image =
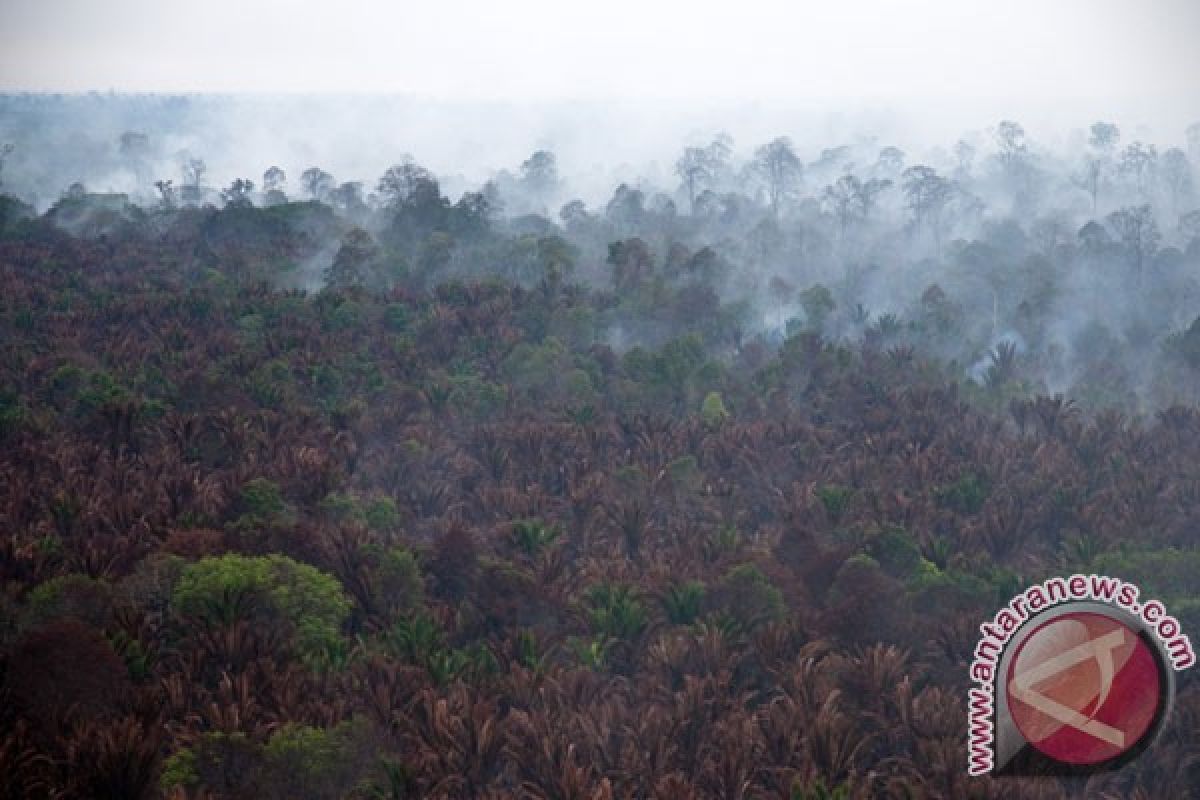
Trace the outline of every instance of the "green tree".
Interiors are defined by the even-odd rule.
[[[310,566],[277,554],[260,557],[227,554],[203,559],[185,567],[172,595],[171,606],[178,613],[197,618],[213,625],[227,625],[237,621],[258,618],[285,626],[298,653],[312,662],[340,644],[340,630],[352,607],[337,579]]]

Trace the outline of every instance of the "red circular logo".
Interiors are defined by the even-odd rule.
[[[1135,747],[1155,722],[1163,689],[1156,656],[1137,633],[1121,621],[1101,613],[1075,612],[1060,615],[1037,628],[1023,641],[1010,663],[1005,684],[1011,718],[1026,741],[1046,756],[1069,765],[1093,765],[1116,757]]]

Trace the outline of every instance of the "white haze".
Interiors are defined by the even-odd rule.
[[[279,163],[290,175],[317,163],[342,179],[371,181],[402,154],[410,154],[442,176],[450,191],[476,184],[504,165],[516,166],[535,148],[553,149],[580,197],[598,201],[616,180],[666,179],[680,143],[705,143],[721,129],[746,146],[787,134],[810,156],[868,133],[917,155],[1007,118],[1020,120],[1032,138],[1052,148],[1097,119],[1115,119],[1130,140],[1141,138],[1165,147],[1182,144],[1183,128],[1200,117],[1200,4],[1193,0],[1013,0],[1003,3],[958,0],[803,2],[540,2],[533,0],[419,3],[360,0],[316,4],[282,0],[0,0],[0,91],[81,91],[238,93],[238,99],[159,144],[163,156],[185,148],[207,159],[210,180],[220,185]],[[87,139],[118,136],[139,121],[87,119]],[[97,189],[127,190],[120,176],[79,175]],[[62,187],[46,182],[37,187],[42,206]],[[0,134],[20,122],[0,118]]]

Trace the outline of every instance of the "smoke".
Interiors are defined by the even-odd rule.
[[[679,306],[652,319],[616,319],[602,337],[619,350],[672,337],[715,300],[738,313],[740,336],[772,346],[803,329],[850,341],[866,336],[959,364],[966,379],[992,386],[1010,379],[1044,390],[1088,393],[1106,402],[1152,407],[1163,402],[1153,380],[1172,341],[1200,315],[1198,177],[1200,128],[1162,130],[1105,115],[1032,114],[1014,123],[963,108],[942,115],[872,108],[725,102],[453,102],[393,95],[88,95],[0,95],[0,142],[14,145],[3,167],[4,190],[44,211],[54,206],[59,223],[83,235],[120,212],[121,198],[104,199],[105,215],[62,201],[67,188],[119,195],[138,205],[224,203],[238,178],[255,183],[246,200],[260,206],[311,197],[302,175],[315,166],[329,175],[316,197],[338,210],[339,225],[321,224],[317,242],[283,281],[284,285],[318,289],[347,229],[361,226],[381,241],[396,235],[375,185],[394,163],[416,163],[434,175],[449,205],[476,192],[492,206],[494,231],[510,240],[502,246],[410,243],[407,268],[438,278],[478,276],[490,269],[527,284],[539,268],[535,240],[559,235],[574,249],[572,278],[608,291],[615,286],[611,242],[640,238],[648,254],[632,267],[635,284],[642,270],[666,287],[662,302]],[[1092,124],[1100,120],[1117,123],[1118,139],[1101,143]],[[280,167],[287,178],[267,194],[264,171]],[[1008,362],[997,372],[995,355],[1006,347]]]

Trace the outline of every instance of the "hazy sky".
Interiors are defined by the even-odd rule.
[[[623,0],[581,3],[570,0],[464,0],[414,3],[401,0],[344,0],[306,3],[279,0],[0,0],[0,88],[67,90],[335,91],[408,92],[458,99],[527,99],[619,97],[842,99],[925,98],[1134,101],[1152,94],[1156,102],[1196,104],[1200,91],[1200,3],[1195,0],[893,0],[682,2]]]

